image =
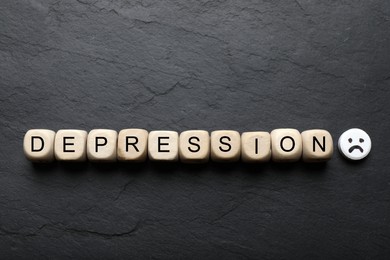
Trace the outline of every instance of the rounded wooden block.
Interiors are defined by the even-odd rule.
[[[302,139],[301,135],[299,131],[295,129],[286,128],[284,129],[276,129],[271,132],[272,159],[275,162],[293,162],[297,161],[301,158],[302,154]]]
[[[89,132],[87,139],[87,156],[90,161],[94,161],[109,162],[116,161],[117,147],[117,133],[115,130],[103,129],[94,129]]]
[[[57,160],[66,161],[86,161],[86,149],[87,137],[88,133],[83,130],[65,129],[57,131],[55,138],[54,149],[55,156]]]
[[[302,158],[304,162],[324,162],[330,160],[333,154],[333,140],[331,135],[328,131],[320,129],[315,129],[311,130],[307,130],[301,133],[302,138],[303,148]]]
[[[211,132],[211,160],[219,162],[234,162],[240,160],[241,147],[241,143],[240,136],[239,132],[230,130],[220,130]]]
[[[148,142],[148,131],[141,129],[124,129],[119,132],[118,136],[117,153],[117,159],[121,161],[127,161],[142,162],[146,160],[148,152],[147,146]]]
[[[179,150],[180,160],[185,163],[204,163],[209,160],[210,150],[210,137],[208,132],[203,130],[189,130],[181,133],[179,139]]]
[[[259,132],[246,132],[242,133],[241,138],[241,155],[242,161],[247,162],[266,162],[270,160],[271,156],[271,138],[269,132],[263,132],[257,131]]]
[[[26,132],[23,143],[24,151],[25,156],[31,161],[36,162],[49,162],[54,160],[54,144],[55,132],[51,130],[45,129],[31,129]]]
[[[179,140],[179,136],[177,132],[173,131],[150,131],[148,139],[148,152],[150,160],[159,161],[178,161]]]

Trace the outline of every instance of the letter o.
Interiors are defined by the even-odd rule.
[[[283,151],[286,152],[291,152],[295,147],[295,140],[290,136],[286,136],[282,138],[280,142],[280,146]],[[290,139],[292,141],[292,145],[290,149],[285,149],[283,145],[283,143],[285,139]]]

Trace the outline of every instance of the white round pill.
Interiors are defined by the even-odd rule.
[[[366,157],[370,152],[372,143],[370,138],[368,134],[364,131],[355,127],[344,132],[340,137],[338,141],[338,147],[340,152],[347,158],[351,160],[360,160]]]

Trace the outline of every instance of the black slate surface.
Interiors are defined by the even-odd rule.
[[[15,1],[7,0],[0,3],[0,238],[0,255],[2,259],[88,258],[263,259],[385,259],[390,257],[390,176],[389,172],[390,52],[390,1],[311,1],[305,0],[277,1],[99,1]],[[144,128],[149,130],[228,129],[242,131],[291,127],[299,129],[324,128],[332,133],[335,143],[342,132],[352,127],[360,127],[371,135],[374,147],[368,158],[360,163],[346,162],[337,151],[328,165],[311,165],[300,163],[284,165],[271,163],[260,165],[211,163],[200,166],[173,164],[61,164],[32,165],[23,155],[22,140],[25,132],[31,128],[76,129],[110,128],[118,130],[130,127]]]

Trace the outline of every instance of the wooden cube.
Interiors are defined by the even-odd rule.
[[[227,130],[219,130],[211,132],[211,160],[219,162],[234,162],[240,160],[241,144],[240,135],[237,131]]]
[[[87,156],[90,161],[94,161],[109,162],[116,161],[117,147],[117,132],[113,130],[105,129],[94,129],[89,132],[87,139]]]
[[[294,162],[300,160],[302,153],[302,138],[299,130],[286,128],[287,129],[276,129],[271,132],[272,159],[275,162]]]
[[[74,130],[69,129],[65,130],[58,130],[55,136],[54,153],[57,160],[66,161],[86,161],[86,154],[87,132],[83,130]]]
[[[148,131],[141,129],[124,129],[119,132],[118,136],[117,153],[117,159],[121,161],[128,161],[141,162],[146,160],[148,152],[147,150],[148,138]]]
[[[180,134],[179,141],[179,150],[180,160],[185,163],[204,163],[209,160],[210,150],[210,137],[208,132],[203,130],[188,130],[190,131],[185,131]]]
[[[27,131],[24,137],[24,141],[23,143],[25,156],[30,160],[34,162],[49,162],[54,160],[54,144],[55,132],[51,130],[43,129],[32,129]]]
[[[303,153],[302,157],[304,162],[324,162],[330,160],[333,154],[333,140],[331,135],[328,131],[319,129],[314,129],[312,130],[308,130],[301,133],[303,145]]]
[[[244,132],[241,136],[241,155],[242,161],[247,162],[266,162],[270,160],[271,156],[271,138],[269,132]]]
[[[148,147],[149,159],[155,161],[178,161],[179,140],[179,136],[177,132],[173,131],[150,131],[148,139]]]

